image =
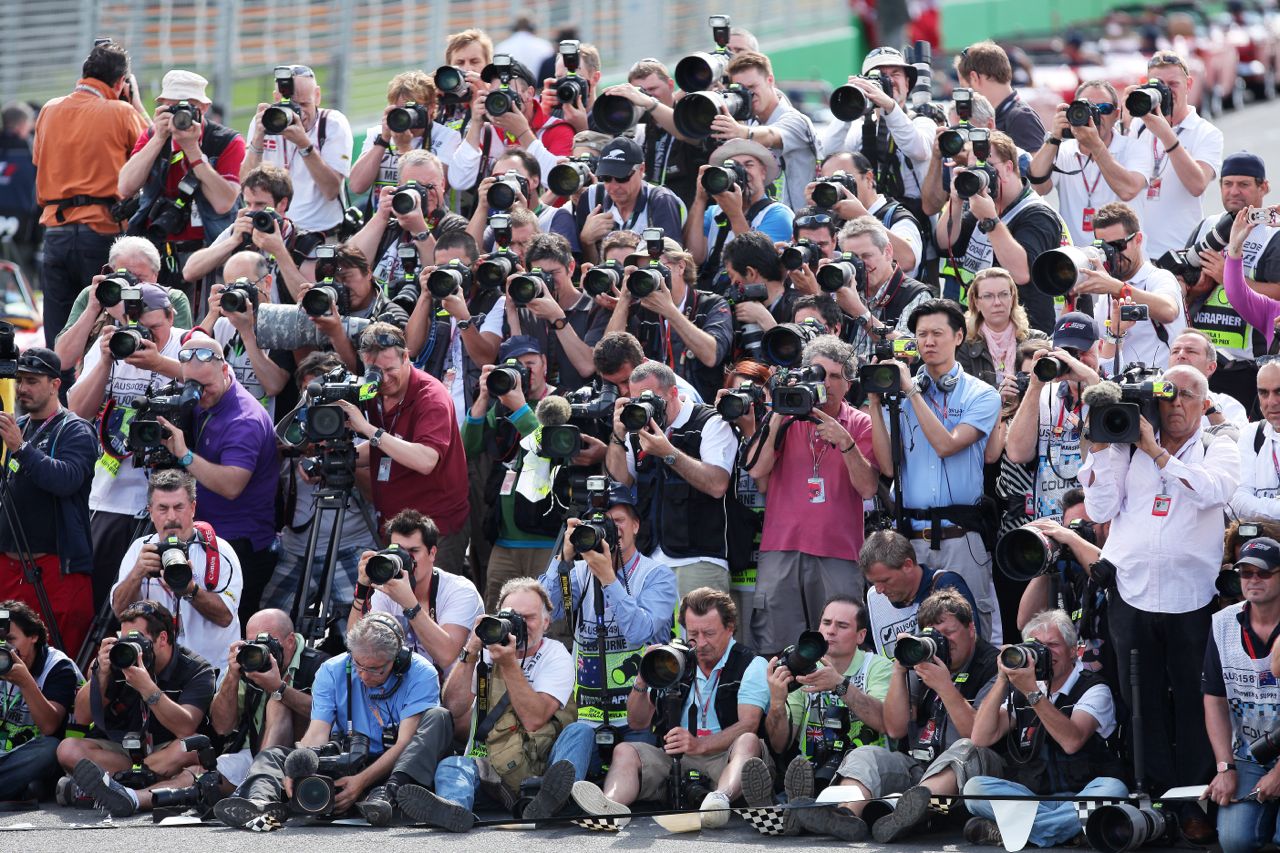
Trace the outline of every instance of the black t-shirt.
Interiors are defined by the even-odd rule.
[[[177,646],[167,668],[157,674],[155,680],[158,688],[170,699],[180,705],[189,705],[207,713],[215,691],[215,677],[213,669],[205,659],[182,646]],[[98,707],[94,708],[94,723],[105,729],[105,734],[111,739],[118,742],[124,733],[143,730],[143,698],[127,685],[114,683],[107,688],[101,715]],[[156,715],[148,713],[146,717],[146,730],[151,736],[153,746],[159,746],[174,739],[174,735],[162,726]],[[92,678],[97,676],[96,661]]]
[[[997,130],[1008,134],[1019,148],[1033,154],[1044,144],[1045,128],[1039,116],[1032,107],[1023,102],[1018,94],[1014,91],[996,109],[995,121]]]

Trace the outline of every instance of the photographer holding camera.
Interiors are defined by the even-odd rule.
[[[629,395],[618,397],[606,460],[607,472],[623,486],[636,486],[641,527],[638,547],[656,561],[671,567],[676,574],[679,589],[690,590],[706,586],[728,592],[725,498],[739,445],[729,426],[712,407],[693,402],[679,392],[674,372],[663,363],[646,361],[634,369],[629,379]]]
[[[834,293],[836,301],[852,321],[855,352],[860,360],[870,361],[878,345],[892,338],[909,336],[908,322],[915,309],[933,297],[927,285],[911,277],[896,259],[897,244],[889,230],[871,215],[865,215],[845,223],[840,232],[838,243],[840,251],[851,253],[862,263],[866,278],[866,293],[860,293],[856,280]]]
[[[598,186],[590,186],[574,205],[575,221],[579,229],[584,259],[595,263],[601,259],[600,240],[613,230],[630,230],[643,234],[647,228],[660,228],[667,234],[681,237],[685,210],[683,202],[670,190],[646,181],[644,151],[636,142],[626,137],[618,137],[609,142],[604,148],[595,169]]]
[[[272,303],[273,279],[269,260],[258,252],[246,251],[234,255],[224,264],[223,275],[228,284],[214,284],[210,290],[208,313],[201,324],[221,346],[224,358],[245,390],[265,408],[274,422],[277,412],[276,397],[286,390],[291,380],[290,369],[294,364],[292,352],[287,350],[265,350],[258,344],[256,323],[259,305]]]
[[[286,65],[275,68],[275,104],[259,103],[248,133],[250,143],[239,172],[242,179],[262,162],[284,167],[294,185],[293,219],[301,228],[332,235],[343,219],[342,184],[351,170],[352,133],[347,119],[340,111],[321,108],[321,89],[312,69],[304,65]],[[288,121],[282,128],[275,121]]]
[[[812,201],[814,192],[819,186],[828,185],[834,188],[838,200],[829,209],[819,206],[796,210],[796,238],[806,237],[803,231],[822,224],[822,214],[835,214],[836,218],[824,225],[824,230],[830,230],[832,238],[842,225],[865,216],[871,216],[881,223],[888,232],[895,256],[905,273],[915,278],[924,271],[925,235],[915,215],[903,203],[887,198],[877,187],[875,174],[870,161],[860,152],[836,154],[825,159],[820,170],[821,177],[806,188],[806,197]]]
[[[1141,704],[1144,708],[1172,707],[1171,726],[1165,723],[1166,715],[1150,716],[1141,734],[1146,744],[1147,768],[1153,791],[1208,774],[1211,755],[1203,736],[1204,712],[1197,685],[1177,668],[1196,657],[1209,632],[1225,527],[1222,513],[1240,481],[1240,458],[1235,441],[1202,436],[1201,419],[1209,406],[1207,382],[1200,372],[1186,365],[1169,368],[1161,379],[1173,388],[1174,398],[1157,400],[1159,427],[1141,415],[1139,441],[1129,445],[1091,443],[1091,452],[1079,472],[1088,517],[1098,523],[1112,523],[1101,556],[1116,567],[1115,585],[1109,598],[1108,611],[1117,662],[1129,661],[1131,649],[1139,649],[1142,667]],[[1132,705],[1131,688],[1126,680],[1120,682],[1126,703]]]
[[[1023,101],[1013,87],[1013,68],[1005,49],[992,41],[988,40],[972,44],[956,55],[954,62],[959,84],[985,97],[995,108],[996,129],[1007,135],[1018,148],[1034,153],[1044,144],[1045,128],[1034,108]]]
[[[1218,803],[1217,836],[1224,853],[1239,853],[1263,848],[1279,831],[1273,803],[1280,798],[1280,773],[1275,766],[1275,727],[1280,695],[1273,672],[1275,665],[1275,643],[1280,620],[1280,543],[1266,536],[1246,543],[1236,564],[1245,600],[1214,613],[1205,655],[1201,685],[1204,695],[1206,730],[1217,764],[1217,772],[1202,798]]]
[[[365,615],[376,612],[387,613],[399,623],[406,636],[406,646],[447,674],[457,658],[476,620],[485,611],[480,596],[469,579],[435,566],[440,533],[431,519],[412,509],[405,509],[389,520],[386,526],[390,547],[381,551],[366,550],[360,557],[359,578],[348,619],[349,631]]]
[[[48,630],[35,609],[20,601],[0,601],[0,663],[0,733],[0,802],[40,799],[60,772],[56,754],[82,675],[69,657],[51,645]]]
[[[1113,201],[1130,202],[1145,189],[1153,167],[1151,146],[1118,131],[1120,108],[1119,97],[1109,80],[1093,80],[1080,83],[1071,104],[1058,104],[1049,134],[1030,162],[1027,178],[1035,192],[1044,197],[1056,188],[1059,213],[1070,231],[1072,242],[1078,246],[1092,246],[1094,238],[1094,216],[1099,208]]]
[[[142,599],[119,613],[121,636],[104,638],[90,669],[89,679],[78,690],[75,702],[75,719],[94,724],[88,737],[63,739],[56,750],[59,763],[71,777],[58,783],[58,804],[96,806],[116,817],[126,817],[151,806],[151,789],[174,786],[169,780],[180,777],[184,785],[189,757],[181,740],[195,734],[205,718],[215,690],[215,673],[206,660],[173,640],[176,634],[174,618],[162,603]],[[114,776],[125,774],[138,789],[127,787]]]
[[[406,649],[400,625],[387,614],[375,613],[364,617],[345,634],[348,651],[321,664],[312,687],[311,721],[296,750],[288,744],[265,749],[254,758],[245,781],[215,808],[215,816],[228,827],[263,832],[282,828],[291,812],[285,801],[296,799],[301,781],[326,774],[323,758],[332,756],[335,742],[339,758],[363,751],[366,761],[337,761],[342,776],[328,778],[326,802],[320,805],[322,814],[341,814],[355,807],[372,826],[389,826],[400,787],[406,783],[433,779],[438,759],[448,751],[454,726],[447,710],[439,706],[440,693],[437,672],[426,660]],[[304,749],[320,754],[306,757]]]
[[[985,636],[998,643],[1002,631],[992,578],[990,555],[993,513],[982,505],[984,459],[987,442],[999,416],[999,395],[989,384],[965,373],[954,357],[966,330],[963,312],[954,301],[934,298],[917,307],[908,319],[909,331],[915,336],[923,368],[913,380],[904,361],[889,359],[899,372],[902,399],[899,446],[894,448],[881,395],[872,393],[870,409],[876,465],[884,475],[892,475],[900,463],[905,520],[899,519],[899,528],[905,532],[907,520],[917,560],[936,569],[949,569],[961,575],[978,600],[975,619]]]
[[[129,233],[146,234],[168,260],[161,272],[161,284],[188,289],[181,272],[190,254],[211,244],[215,237],[235,222],[239,199],[241,165],[245,158],[245,141],[238,133],[205,117],[212,103],[205,94],[207,79],[191,71],[175,70],[165,73],[153,126],[139,136],[130,158],[119,172],[118,191],[122,198],[131,198],[141,190],[139,206],[129,222]]]
[[[728,821],[731,803],[742,792],[742,769],[749,759],[765,756],[766,746],[758,734],[769,702],[765,660],[733,639],[737,612],[729,593],[702,586],[687,593],[680,602],[679,622],[689,645],[650,647],[646,656],[661,652],[677,661],[673,683],[650,686],[643,676],[637,677],[627,701],[627,723],[632,730],[653,730],[663,745],[627,741],[616,746],[602,789],[587,781],[574,783],[572,799],[587,815],[629,815],[629,804],[640,800],[661,800],[668,796],[685,808],[699,808],[702,829],[722,828]],[[710,789],[699,804],[690,798],[695,781]],[[672,778],[674,764],[680,778]]]
[[[756,587],[750,637],[755,647],[776,652],[784,647],[797,625],[812,625],[812,615],[833,595],[858,596],[864,587],[857,561],[863,542],[863,503],[877,493],[878,472],[874,464],[870,418],[844,400],[856,375],[857,359],[851,346],[828,334],[808,342],[802,351],[801,368],[822,370],[826,398],[802,417],[771,414],[766,428],[775,434],[765,438],[749,473],[769,500],[760,543]]]
[[[971,777],[963,786],[965,796],[1004,795],[1040,795],[1126,798],[1130,791],[1120,777],[1127,773],[1120,754],[1109,740],[1117,730],[1116,710],[1110,689],[1104,680],[1077,660],[1077,631],[1069,615],[1061,609],[1042,611],[1023,628],[1023,644],[1006,646],[998,659],[999,675],[980,707],[973,725],[972,741],[980,746],[994,747],[1008,740],[1005,773]],[[1029,843],[1038,847],[1054,847],[1069,843],[1082,832],[1076,804],[1070,801],[1040,802],[1030,829]],[[972,816],[964,827],[965,840],[971,844],[1001,845],[1002,839],[990,801],[975,799],[965,802]]]
[[[1223,151],[1223,132],[1198,114],[1189,101],[1193,81],[1185,61],[1174,51],[1158,50],[1148,58],[1148,75],[1151,81],[1130,85],[1123,93],[1126,114],[1129,118],[1130,132],[1138,144],[1151,146],[1153,162],[1142,211],[1145,220],[1160,224],[1147,241],[1146,254],[1154,259],[1167,251],[1180,248],[1185,235],[1197,228],[1202,216],[1202,197],[1222,165]],[[1139,89],[1155,92],[1158,87],[1160,97],[1152,99],[1149,111],[1135,117],[1131,97]]]
[[[216,535],[211,525],[196,521],[196,482],[191,475],[180,470],[164,469],[153,472],[148,484],[147,509],[156,532],[135,540],[119,564],[117,581],[111,591],[112,608],[118,617],[140,600],[158,601],[172,614],[177,632],[174,640],[211,663],[222,660],[227,648],[240,639],[240,622],[237,611],[245,580],[237,554],[226,540]]]
[[[94,566],[89,521],[89,498],[94,462],[100,451],[92,426],[60,405],[61,364],[56,354],[42,347],[30,347],[17,358],[13,382],[15,401],[25,415],[0,411],[0,437],[6,450],[4,499],[8,504],[0,515],[0,599],[15,599],[39,609],[65,652],[77,654],[93,619],[90,596]]]
[[[493,174],[481,180],[476,190],[477,204],[468,223],[468,231],[481,247],[492,251],[496,237],[488,222],[494,214],[511,212],[522,209],[532,213],[537,217],[538,233],[557,233],[567,241],[576,259],[582,255],[582,246],[579,238],[580,224],[575,221],[573,209],[569,205],[557,206],[542,202],[549,191],[544,189],[547,173],[538,158],[525,149],[512,147],[503,152],[502,156],[494,161]]]

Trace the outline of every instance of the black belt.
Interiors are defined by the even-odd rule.
[[[68,198],[48,201],[44,203],[44,206],[56,205],[55,218],[60,225],[65,222],[64,211],[69,208],[101,205],[109,208],[115,204],[117,200],[115,197],[97,197],[85,195],[77,195]]]
[[[932,528],[926,528],[912,532],[910,539],[916,540],[935,541],[963,538],[969,532],[966,528],[955,526],[951,527],[943,527],[938,533],[934,534]]]

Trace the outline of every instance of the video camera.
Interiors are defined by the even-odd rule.
[[[293,750],[285,761],[284,774],[293,780],[293,795],[289,804],[296,813],[312,816],[324,816],[332,813],[336,803],[334,780],[358,774],[366,765],[369,757],[369,737],[361,732],[351,732],[346,738],[348,747],[345,751],[339,742],[333,741],[321,748],[300,748]]]
[[[771,379],[771,394],[774,413],[804,419],[810,417],[813,409],[826,403],[827,395],[825,383],[826,371],[821,365],[814,364],[806,368],[782,368]]]
[[[951,663],[950,644],[945,635],[933,627],[921,629],[916,635],[902,637],[898,639],[894,649],[894,658],[905,667],[910,668],[935,658],[943,665],[949,668]]]
[[[513,60],[508,54],[496,54],[491,61],[492,75],[498,79],[498,86],[490,91],[484,99],[485,112],[491,118],[500,116],[513,111],[522,111],[523,102],[519,94],[512,89],[510,85],[513,75]]]
[[[1087,421],[1087,436],[1091,442],[1115,444],[1121,443],[1132,444],[1140,440],[1140,418],[1145,417],[1155,430],[1159,430],[1160,420],[1158,401],[1175,399],[1177,391],[1175,386],[1157,378],[1162,374],[1156,369],[1151,369],[1140,363],[1130,364],[1123,375],[1120,383],[1105,381],[1087,389],[1082,396],[1090,409]]]
[[[819,631],[803,631],[796,643],[785,648],[777,657],[777,667],[786,667],[792,676],[807,676],[816,671],[823,656],[827,653],[829,645],[826,639]],[[794,677],[788,685],[788,692],[794,692],[802,686]]]
[[[834,118],[842,122],[852,122],[870,116],[875,110],[874,104],[861,89],[851,83],[835,88],[830,98],[829,105]],[[887,74],[858,75],[859,79],[867,80],[876,85],[890,98],[894,97],[892,81]]]
[[[867,285],[867,274],[864,262],[851,252],[838,252],[830,262],[819,267],[815,275],[819,287],[825,292],[834,294],[844,287],[854,287],[857,291],[865,293]]]
[[[280,136],[288,127],[296,122],[301,122],[301,107],[293,102],[294,90],[293,72],[291,66],[277,66],[274,70],[275,86],[282,99],[266,108],[261,117],[261,124],[266,135]]]
[[[586,80],[577,74],[580,64],[580,41],[575,39],[566,39],[559,42],[559,52],[567,73],[553,84],[556,97],[560,104],[575,104],[585,108],[589,93],[589,86]],[[562,108],[558,108],[563,114]]]
[[[265,673],[270,671],[273,659],[278,671],[283,674],[286,667],[283,647],[280,641],[268,633],[260,632],[253,641],[242,646],[237,653],[236,660],[243,674],[254,673]]]
[[[505,645],[509,638],[513,638],[516,648],[527,648],[529,637],[527,623],[520,614],[509,608],[503,608],[493,615],[483,616],[474,629],[475,634],[484,645]]]
[[[623,406],[618,418],[628,433],[637,433],[646,427],[651,419],[660,430],[666,428],[667,422],[666,400],[652,391],[646,390]]]
[[[129,426],[127,446],[134,455],[136,465],[152,467],[174,467],[177,463],[162,442],[170,435],[168,429],[159,423],[158,419],[162,417],[184,433],[190,429],[194,409],[203,392],[203,385],[193,380],[187,380],[180,385],[175,381],[162,388],[151,390],[145,395],[134,398],[131,405],[136,413]]]
[[[1173,273],[1189,284],[1196,284],[1201,274],[1203,262],[1200,256],[1200,252],[1207,251],[1217,255],[1229,245],[1231,229],[1234,221],[1234,213],[1224,213],[1210,230],[1190,247],[1182,249],[1172,249],[1167,251],[1154,261],[1155,266]]]

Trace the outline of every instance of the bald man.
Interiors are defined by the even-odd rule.
[[[1230,506],[1235,515],[1242,520],[1280,520],[1280,468],[1274,462],[1280,456],[1280,362],[1271,361],[1264,364],[1257,373],[1257,400],[1263,419],[1242,428],[1237,444],[1240,461],[1240,482],[1233,495]]]
[[[177,355],[183,383],[196,383],[201,390],[188,433],[161,418],[161,423],[170,429],[164,445],[198,483],[197,519],[212,524],[218,535],[230,542],[239,558],[244,575],[244,592],[239,605],[242,622],[259,609],[262,591],[276,564],[271,546],[274,540],[275,494],[280,476],[273,422],[263,405],[238,381],[217,341],[202,332],[195,332],[182,345]]]
[[[1198,370],[1208,380],[1218,369],[1217,348],[1203,331],[1187,328],[1176,337],[1170,347],[1169,365],[1188,365]],[[1202,427],[1207,430],[1212,426],[1231,424],[1237,428],[1229,434],[1234,438],[1238,435],[1238,430],[1245,427],[1248,421],[1248,415],[1241,401],[1224,392],[1209,391],[1208,398],[1211,404],[1202,420]]]

